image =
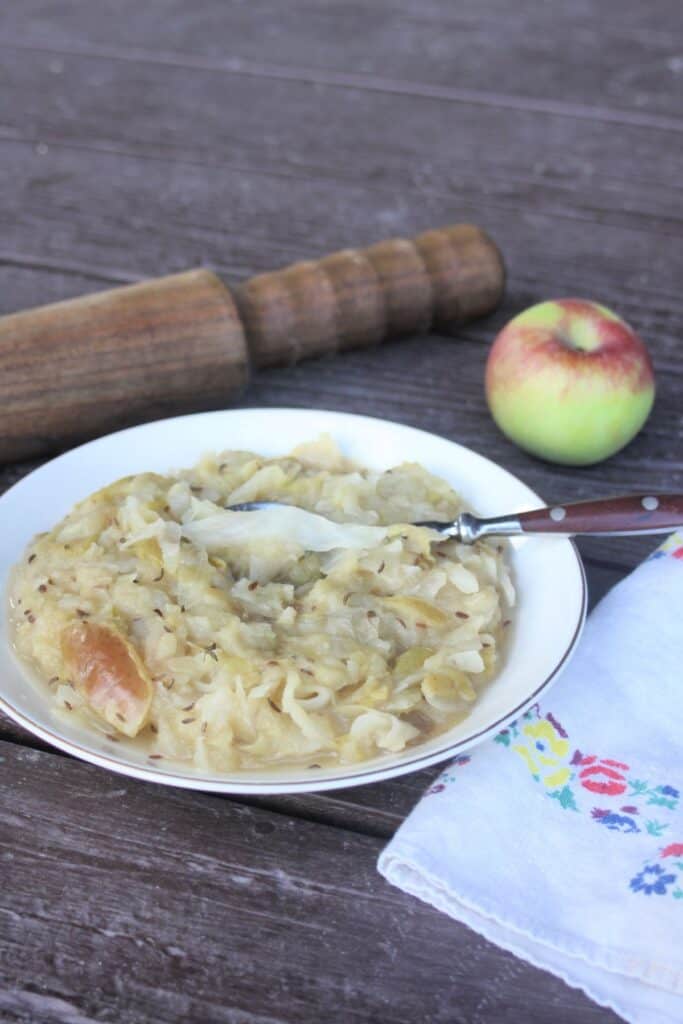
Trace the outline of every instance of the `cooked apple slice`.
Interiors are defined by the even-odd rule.
[[[434,654],[434,649],[423,646],[413,646],[404,651],[397,659],[394,668],[394,676],[399,680],[410,677],[419,671],[422,667],[425,661]]]
[[[444,712],[451,712],[462,708],[462,701],[470,703],[476,700],[477,693],[467,675],[456,668],[445,666],[437,672],[427,674],[421,685],[423,695],[428,704]]]
[[[134,737],[145,724],[152,699],[153,685],[142,661],[130,642],[114,628],[88,622],[80,622],[64,629],[61,639],[62,654],[69,674],[75,686],[85,697],[91,709],[113,727],[127,736]]]

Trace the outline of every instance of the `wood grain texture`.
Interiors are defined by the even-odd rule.
[[[7,1024],[79,1024],[104,1019],[124,1024],[200,1021],[204,1024],[273,1024],[292,1021],[317,1023],[322,1019],[383,1024],[482,1024],[491,1020],[546,1019],[549,1012],[558,1024],[617,1020],[549,975],[536,971],[385,883],[374,869],[380,840],[211,797],[137,783],[52,755],[0,743],[0,859],[3,865],[0,1013]],[[489,979],[485,995],[479,986],[482,976]]]
[[[430,330],[434,324],[446,332],[490,311],[501,301],[505,270],[496,244],[478,227],[462,224],[425,232],[414,240],[388,239],[363,251],[347,250],[318,261],[303,262],[246,280],[232,294],[214,273],[206,269],[188,271],[0,317],[0,461],[41,454],[151,418],[228,403],[239,397],[248,379],[250,362],[256,367],[294,363],[304,359]]]
[[[455,333],[464,323],[491,312],[502,300],[505,274],[501,254],[492,239],[474,225],[460,224],[424,232],[415,239],[391,238],[361,250],[344,250],[315,261],[300,261],[288,267],[254,277],[236,287],[233,295],[241,316],[254,367],[297,363],[302,359],[338,352],[435,329]]]
[[[683,84],[678,0],[642,4],[587,0],[565,5],[487,0],[310,4],[272,0],[88,4],[81,0],[29,0],[0,7],[0,83],[5,102],[0,119],[0,311],[5,313],[197,265],[212,266],[233,284],[276,266],[462,219],[481,224],[500,244],[509,267],[508,298],[494,316],[461,329],[455,339],[415,336],[383,350],[370,348],[256,375],[240,404],[332,408],[388,417],[456,439],[501,462],[551,502],[646,490],[683,490],[683,302],[681,104]],[[2,722],[14,768],[0,774],[1,855],[14,874],[0,906],[0,1017],[23,1024],[104,1020],[293,1021],[331,1017],[353,1020],[440,1019],[486,1024],[615,1021],[571,990],[498,952],[482,959],[480,941],[393,891],[381,905],[398,938],[369,922],[384,887],[373,871],[375,853],[416,801],[433,772],[334,794],[280,799],[260,808],[126,784],[51,753],[32,763],[28,738]],[[653,353],[659,388],[654,413],[639,438],[603,466],[579,470],[548,466],[518,451],[497,432],[485,408],[481,383],[488,345],[507,318],[538,299],[575,294],[610,304],[640,331]],[[657,540],[582,541],[593,596],[624,575]],[[292,979],[292,962],[300,946],[310,982]],[[130,847],[129,861],[112,863],[112,836]],[[306,891],[285,898],[272,870]],[[4,486],[35,464],[0,470]],[[288,826],[257,839],[255,828],[276,821]],[[179,891],[189,878],[198,882],[196,903]],[[352,910],[356,884],[370,910]],[[269,979],[255,972],[265,949]],[[304,914],[329,930],[306,929]],[[225,876],[257,877],[244,885]]]
[[[504,0],[464,0],[456,5],[445,5],[443,0],[387,0],[359,9],[358,4],[290,2],[285,7],[276,0],[252,0],[247,4],[204,3],[190,10],[182,0],[165,0],[161,19],[153,5],[142,10],[133,0],[121,0],[113,10],[99,10],[78,0],[33,0],[16,11],[8,7],[0,12],[0,36],[18,45],[96,56],[109,52],[122,61],[146,60],[215,70],[244,69],[260,75],[269,65],[308,81],[317,75],[349,74],[399,83],[407,90],[421,83],[454,91],[463,90],[495,105],[553,103],[571,115],[585,107],[595,116],[602,112],[650,118],[659,115],[681,116],[676,92],[678,68],[674,33],[679,11],[677,0],[654,0],[649,5],[581,2],[568,7],[522,3],[513,8]]]
[[[213,272],[201,269],[58,303],[0,318],[0,459],[9,460],[48,452],[91,436],[182,410],[204,408],[240,394],[248,378],[249,366],[245,334],[229,292]]]

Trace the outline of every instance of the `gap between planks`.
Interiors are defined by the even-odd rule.
[[[213,793],[196,790],[197,795],[221,801],[229,801],[238,805],[248,807],[382,840],[389,840],[411,808],[407,806],[399,812],[389,812],[369,804],[358,803],[336,796],[336,791],[266,796],[255,796]],[[78,763],[88,763],[46,743],[12,722],[0,713],[0,743]],[[414,786],[414,804],[431,780],[442,770],[443,765],[438,765],[423,772],[411,774],[421,776],[421,782]],[[129,777],[122,774],[107,772],[118,776],[122,781],[129,781]],[[389,780],[381,785],[395,785],[400,780]],[[159,784],[136,779],[156,788]],[[179,787],[165,786],[162,788],[173,790]]]
[[[338,184],[352,188],[359,187],[358,179],[343,174],[337,169],[331,174],[299,168],[293,169],[280,165],[277,169],[267,168],[260,164],[252,166],[247,163],[233,163],[222,158],[212,159],[173,155],[159,151],[158,143],[141,141],[140,148],[121,142],[84,142],[68,141],[48,133],[30,136],[3,134],[0,128],[0,143],[22,146],[34,146],[45,143],[54,149],[69,152],[80,152],[189,167],[200,167],[240,174],[307,183]],[[404,196],[413,194],[420,198],[451,200],[452,193],[425,185],[417,186],[406,180],[387,185],[377,185],[365,179],[361,184],[365,192],[381,194],[394,193]],[[533,210],[535,216],[576,223],[603,227],[602,210],[598,207],[591,209],[558,208],[551,205],[546,208]],[[618,224],[613,226],[638,235],[653,235],[652,216],[647,211],[628,210],[629,217],[638,217],[643,223]],[[523,201],[496,200],[488,194],[485,201],[488,209],[521,214],[528,213],[528,204]],[[678,238],[676,230],[669,231],[662,222],[657,233],[665,237]],[[299,258],[309,258],[311,254],[307,253]]]
[[[136,780],[116,779],[72,761],[60,767],[43,754],[1,745],[3,798],[0,804],[6,885],[3,902],[6,923],[0,933],[3,991],[0,1008],[15,1013],[17,1021],[86,1021],[104,1016],[130,1024],[144,1020],[188,1021],[317,1022],[333,1004],[344,1021],[460,1024],[520,1018],[543,1023],[551,1004],[558,1022],[617,1020],[549,974],[538,971],[385,882],[376,871],[379,840],[314,826],[288,817],[172,789],[160,791],[150,816],[149,792]],[[32,978],[35,999],[26,1006],[24,978]]]
[[[295,67],[235,58],[218,59],[174,52],[95,45],[68,47],[61,45],[28,43],[6,38],[0,44],[1,48],[93,59],[99,58],[134,63],[146,63],[232,75],[256,77],[372,92],[377,92],[450,102],[500,108],[582,120],[589,120],[666,132],[683,132],[683,119],[666,116],[563,101],[535,99],[531,97],[389,78],[363,73]]]

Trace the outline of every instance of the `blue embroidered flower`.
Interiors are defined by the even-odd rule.
[[[679,791],[675,788],[667,785],[657,787],[659,792],[663,795],[675,798],[678,798],[680,795]]]
[[[667,894],[667,886],[676,881],[676,875],[665,873],[664,868],[657,864],[647,865],[647,866],[630,881],[630,888],[635,892],[642,892],[647,895],[655,894],[662,895]]]
[[[617,814],[613,812],[609,812],[604,810],[594,809],[591,816],[610,830],[617,831],[624,833],[637,833],[641,831],[635,820],[631,816]]]

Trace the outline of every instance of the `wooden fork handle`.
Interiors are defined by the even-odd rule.
[[[647,494],[636,496],[626,496],[561,505],[555,505],[523,513],[517,516],[522,532],[528,533],[587,534],[633,534],[666,532],[683,526],[683,494]]]

